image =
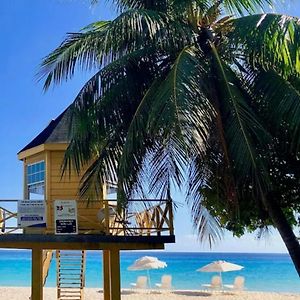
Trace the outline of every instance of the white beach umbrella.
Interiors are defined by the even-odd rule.
[[[128,267],[128,270],[132,271],[143,270],[147,270],[149,282],[149,286],[151,289],[150,277],[149,270],[152,269],[158,269],[167,267],[167,266],[166,262],[161,261],[156,257],[149,256],[145,256],[135,260],[135,261],[132,265]]]
[[[215,261],[200,268],[195,271],[204,272],[217,272],[221,275],[220,276],[222,280],[222,272],[237,271],[238,271],[244,268],[244,267],[239,265],[224,261],[220,260],[219,261]]]

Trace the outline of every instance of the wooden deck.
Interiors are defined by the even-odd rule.
[[[117,248],[121,250],[142,249],[164,249],[163,243],[175,243],[175,235],[169,236],[111,236],[92,234],[84,234],[65,236],[67,235],[39,234],[11,234],[0,236],[0,248],[14,248],[29,249],[33,248],[52,249],[75,249],[97,250],[101,249],[104,250],[113,248]]]
[[[99,208],[99,202],[93,202],[77,201],[78,211],[78,234],[62,235],[55,233],[52,220],[46,228],[19,228],[17,225],[17,206],[18,200],[0,200],[0,248],[26,248],[39,247],[39,242],[43,249],[108,249],[112,247],[123,249],[162,249],[165,243],[175,243],[175,238],[174,234],[172,204],[170,201],[146,200],[135,200],[129,200],[129,206],[125,209],[119,209],[115,200],[103,200],[101,208]],[[53,210],[53,202],[46,206]]]

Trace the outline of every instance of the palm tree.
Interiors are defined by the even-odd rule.
[[[127,205],[126,200],[146,190],[162,198],[169,198],[172,187],[188,186],[187,201],[190,205],[194,223],[201,239],[208,238],[210,243],[221,236],[217,225],[231,229],[240,227],[257,228],[272,224],[278,229],[300,276],[300,246],[290,225],[296,222],[293,214],[299,207],[299,197],[293,197],[293,205],[287,201],[287,193],[281,193],[271,169],[282,155],[279,145],[288,145],[292,160],[299,161],[300,87],[300,21],[296,18],[275,14],[253,14],[260,8],[272,4],[271,0],[114,0],[121,12],[115,20],[95,22],[78,33],[69,34],[63,43],[43,60],[40,76],[45,76],[45,88],[69,79],[79,69],[95,70],[95,74],[82,88],[72,106],[72,125],[70,129],[71,142],[66,153],[64,167],[72,167],[78,171],[89,166],[82,179],[80,193],[86,197],[96,197],[103,183],[108,180],[118,182],[118,199],[122,205]],[[281,132],[286,133],[287,143],[281,142]],[[298,174],[285,174],[294,178],[299,186]],[[254,218],[256,224],[250,224]]]

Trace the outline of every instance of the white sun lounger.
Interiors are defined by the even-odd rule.
[[[203,287],[211,289],[220,289],[222,286],[222,281],[220,276],[213,276],[211,280],[211,283],[209,284],[202,284]]]
[[[242,276],[237,276],[234,281],[233,285],[225,285],[223,286],[229,289],[237,291],[241,291],[244,290],[244,286],[245,278]]]
[[[130,283],[131,286],[136,289],[146,289],[147,287],[147,277],[145,276],[138,276],[137,279],[136,283]]]
[[[161,278],[161,283],[157,283],[155,284],[159,289],[170,290],[172,289],[172,276],[170,275],[163,275]]]

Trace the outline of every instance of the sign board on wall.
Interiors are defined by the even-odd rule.
[[[18,226],[23,228],[28,227],[46,227],[46,208],[45,201],[43,200],[19,200],[18,203],[18,213],[17,211]]]
[[[77,202],[74,200],[55,200],[54,203],[54,207],[55,229],[55,233],[58,234],[78,234],[78,230],[77,209]]]

